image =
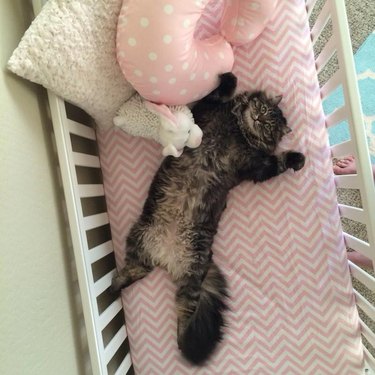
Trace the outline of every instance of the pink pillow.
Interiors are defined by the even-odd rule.
[[[229,42],[233,45],[241,45],[253,40],[261,33],[274,13],[277,4],[277,0],[227,0],[221,22],[221,26],[222,34],[228,42]]]
[[[117,36],[117,58],[120,66],[126,78],[139,93],[147,100],[168,105],[182,105],[200,99],[217,86],[218,80],[218,74],[231,71],[234,59],[232,48],[228,42],[219,34],[205,40],[195,40],[193,35],[198,21],[209,0],[196,1],[178,0],[134,0],[124,2],[119,16]]]
[[[245,43],[254,39],[264,28],[266,23],[273,13],[277,0],[225,0],[225,8],[221,24],[221,33],[204,40],[198,40],[194,38],[194,32],[198,21],[210,0],[124,0],[118,21],[117,34],[117,59],[125,77],[144,99],[157,103],[162,103],[168,105],[183,105],[198,100],[214,89],[218,83],[218,75],[232,70],[234,59],[231,43],[236,45]]]

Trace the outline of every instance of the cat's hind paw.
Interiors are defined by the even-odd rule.
[[[109,292],[112,294],[118,294],[122,288],[121,281],[120,283],[119,276],[114,276],[116,277],[113,277],[111,285],[109,288]]]
[[[285,164],[287,168],[290,168],[296,171],[302,169],[305,163],[305,155],[299,152],[290,151],[285,154]]]

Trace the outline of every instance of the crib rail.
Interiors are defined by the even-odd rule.
[[[102,375],[120,375],[133,373],[121,299],[110,294],[108,290],[112,278],[116,271],[112,242],[110,237],[109,222],[105,204],[104,189],[101,179],[100,162],[96,146],[96,137],[94,129],[88,125],[87,119],[83,122],[72,118],[75,111],[80,111],[48,91],[49,101],[57,148],[73,247],[84,317],[93,374]]]
[[[310,18],[312,42],[315,48],[329,22],[332,26],[332,36],[325,42],[323,47],[316,57],[316,67],[318,74],[325,68],[333,56],[337,57],[338,65],[338,70],[328,78],[326,82],[321,86],[321,97],[324,101],[337,87],[342,87],[344,99],[344,104],[326,117],[326,126],[330,127],[345,121],[349,124],[350,140],[331,146],[332,156],[338,158],[349,154],[354,155],[356,159],[357,171],[356,175],[335,176],[336,186],[342,189],[355,189],[359,190],[363,208],[353,207],[343,204],[339,204],[340,216],[362,223],[366,226],[368,241],[356,237],[349,233],[344,232],[344,239],[348,247],[375,261],[375,190],[371,164],[366,137],[352,50],[344,1],[340,0],[323,1],[319,0],[306,0],[307,13]],[[375,292],[375,279],[366,271],[349,261],[352,276],[361,282],[371,291]],[[364,313],[373,320],[375,320],[375,308],[362,294],[355,290],[357,304]],[[374,349],[363,348],[367,369],[367,374],[375,370],[375,360],[373,356]],[[375,336],[372,330],[361,320],[362,335],[372,347],[375,347]]]
[[[74,259],[77,272],[90,360],[90,367],[85,369],[87,374],[102,375],[129,375],[134,373],[127,336],[121,298],[111,295],[108,290],[116,268],[109,226],[109,222],[105,204],[104,189],[101,177],[100,162],[96,145],[96,135],[91,123],[91,119],[79,109],[65,102],[48,90],[48,97],[61,174],[71,238],[74,252]],[[35,15],[39,13],[46,0],[32,0],[33,9]]]

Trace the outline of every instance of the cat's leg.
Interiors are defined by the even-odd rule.
[[[127,251],[127,254],[125,260],[125,265],[112,280],[110,291],[114,293],[120,290],[129,286],[136,281],[143,278],[149,274],[153,270],[153,266],[144,264],[140,259],[136,253]]]
[[[111,292],[116,292],[121,289],[129,286],[136,281],[148,275],[152,271],[154,267],[145,251],[143,243],[143,230],[136,225],[132,229],[127,239],[125,265],[112,280]]]
[[[207,99],[208,100],[212,101],[212,100],[216,101],[225,102],[231,100],[235,93],[237,85],[237,77],[233,73],[230,72],[219,75],[219,86],[204,98],[203,100]]]
[[[305,157],[302,153],[293,151],[287,151],[277,155],[267,155],[257,160],[256,162],[252,161],[249,167],[242,168],[239,172],[240,178],[245,180],[250,180],[256,182],[260,182],[265,181],[271,178],[279,175],[284,172],[288,169],[292,169],[296,171],[300,170],[304,166],[305,162]]]

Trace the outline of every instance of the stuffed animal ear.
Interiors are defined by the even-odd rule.
[[[157,115],[164,121],[161,122],[164,127],[167,130],[178,130],[178,126],[176,117],[175,116],[171,111],[168,106],[167,106],[163,104],[157,104],[147,101],[145,101],[145,105],[148,110]]]

